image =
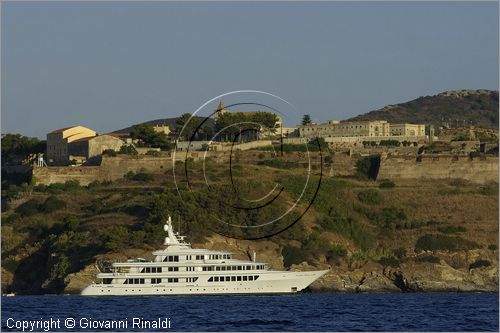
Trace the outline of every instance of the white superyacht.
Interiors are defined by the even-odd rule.
[[[185,236],[181,236],[173,231],[171,217],[163,227],[168,234],[164,241],[165,249],[152,252],[155,257],[154,261],[139,259],[113,263],[110,272],[102,272],[97,275],[98,283],[94,283],[86,287],[80,294],[89,296],[146,295],[204,295],[227,294],[274,294],[295,293],[304,289],[329,270],[317,271],[297,272],[268,270],[267,264],[260,262],[252,261],[232,259],[230,252],[202,249],[193,249],[190,244],[184,241]]]

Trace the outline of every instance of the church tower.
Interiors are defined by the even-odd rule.
[[[214,119],[216,119],[221,115],[229,111],[225,108],[225,107],[222,101],[220,101],[215,112],[213,116]]]

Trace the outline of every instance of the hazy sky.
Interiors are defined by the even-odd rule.
[[[1,133],[13,132],[44,138],[46,133],[57,128],[80,124],[102,133],[122,128],[135,123],[192,112],[209,99],[232,90],[255,89],[276,94],[295,105],[299,114],[310,113],[313,120],[342,119],[392,104],[453,89],[475,88],[498,89],[499,65],[498,2],[471,3],[460,2],[420,3],[387,2],[367,3],[320,2],[316,3],[176,3],[170,2],[48,3],[2,2],[1,41]],[[285,120],[285,125],[294,125],[300,121],[297,115]]]

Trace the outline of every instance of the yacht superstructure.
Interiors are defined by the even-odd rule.
[[[113,263],[110,271],[97,274],[98,283],[94,283],[85,288],[80,294],[93,296],[108,295],[197,295],[228,294],[260,294],[295,293],[305,288],[329,270],[317,271],[298,272],[269,270],[267,263],[247,260],[233,259],[231,252],[202,249],[193,249],[189,243],[185,242],[185,237],[173,232],[172,221],[170,216],[164,226],[167,236],[164,243],[165,249],[152,252],[155,257],[153,261],[138,259]]]

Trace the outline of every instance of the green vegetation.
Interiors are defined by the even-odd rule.
[[[46,149],[46,141],[28,137],[18,134],[13,134],[9,133],[2,136],[1,142],[2,160],[2,165],[15,164],[15,160],[21,160],[25,158],[30,154],[45,153]]]
[[[385,207],[378,211],[368,211],[367,216],[372,223],[376,225],[380,226],[384,228],[389,228],[393,230],[406,228],[406,221],[407,217],[404,209],[395,207]]]
[[[113,149],[105,149],[102,153],[102,155],[104,155],[108,156],[113,157],[117,156],[117,152]]]
[[[307,114],[303,115],[303,116],[301,124],[305,126],[306,125],[310,125],[312,123],[311,118],[309,114]]]
[[[356,164],[357,172],[357,176],[361,178],[365,178],[375,180],[378,174],[380,166],[380,155],[373,155],[371,156],[365,157],[358,160]]]
[[[491,265],[491,262],[487,260],[479,259],[473,262],[473,263],[469,265],[469,269],[473,269],[477,268],[488,267]]]
[[[428,251],[445,250],[451,251],[466,250],[475,249],[479,247],[479,245],[473,241],[467,240],[457,236],[453,237],[452,236],[438,235],[426,234],[418,239],[415,246],[415,251],[423,251],[430,250]]]
[[[379,185],[379,188],[384,189],[394,188],[395,187],[395,183],[393,181],[389,180],[382,180]]]
[[[462,226],[449,225],[447,226],[439,227],[436,229],[440,232],[447,234],[451,234],[465,232],[468,230],[466,228]]]
[[[443,119],[457,119],[464,120],[468,124],[472,122],[476,127],[493,128],[498,128],[499,118],[499,98],[498,91],[486,91],[475,91],[469,92],[463,91],[456,94],[440,94],[432,96],[423,96],[409,102],[398,104],[351,118],[350,121],[371,120],[378,120],[383,119],[391,123],[422,123],[422,119],[425,119],[426,124],[431,124],[438,128],[443,125]]]
[[[380,192],[374,189],[367,189],[369,190],[362,191],[358,193],[358,198],[361,202],[366,204],[375,205],[380,204],[383,200],[383,198]]]
[[[119,153],[121,154],[132,155],[138,155],[138,153],[136,149],[131,145],[123,145],[120,149]]]
[[[316,192],[320,177],[316,173],[309,176],[307,188],[303,189],[307,176],[297,172],[299,165],[289,165],[282,159],[269,159],[269,152],[250,151],[248,155],[238,154],[239,161],[233,173],[234,188],[225,175],[226,171],[214,160],[207,160],[206,170],[210,185],[208,189],[203,180],[202,163],[194,160],[187,161],[192,191],[186,190],[183,167],[176,171],[180,196],[170,178],[170,170],[139,170],[113,182],[94,182],[84,187],[74,181],[49,185],[11,185],[1,190],[13,198],[12,203],[3,214],[2,235],[3,267],[21,281],[16,283],[16,292],[60,292],[64,286],[64,278],[101,258],[113,258],[130,253],[128,249],[149,251],[163,242],[163,223],[169,214],[173,217],[175,227],[180,219],[182,234],[189,235],[189,241],[198,245],[210,238],[222,244],[213,233],[251,238],[279,232],[308,210],[292,227],[262,242],[256,241],[263,253],[272,253],[271,249],[281,248],[286,267],[306,261],[312,265],[326,264],[348,270],[362,268],[364,264],[377,262],[385,266],[395,267],[409,261],[435,263],[440,259],[413,256],[412,244],[417,253],[423,250],[453,251],[479,247],[488,251],[484,258],[494,255],[490,233],[498,228],[490,223],[495,200],[489,196],[478,195],[480,186],[468,183],[426,182],[419,191],[419,184],[403,182],[396,187],[377,188],[385,181],[375,182],[366,177],[322,177],[320,189]],[[264,197],[275,184],[279,184],[280,196],[269,206],[253,210],[255,203],[243,200]],[[259,228],[251,228],[258,221],[270,221],[284,213],[302,195],[301,199],[291,214],[284,219]],[[448,196],[443,204],[438,192],[443,187],[461,187],[461,196]],[[442,213],[449,207],[468,206],[470,200],[474,200],[474,207],[482,207],[476,211],[462,210],[459,220],[453,211]],[[276,169],[255,173],[257,160]],[[485,241],[479,244],[455,236],[467,229],[467,237]],[[462,220],[475,222],[474,227],[457,222]],[[317,152],[311,156],[316,163],[319,159]],[[404,200],[394,200],[402,195],[409,196]],[[429,196],[435,196],[437,200],[429,201]],[[249,209],[235,208],[243,205]]]
[[[285,245],[282,250],[282,254],[284,261],[284,265],[285,267],[289,267],[294,264],[299,264],[305,261],[307,261],[308,257],[306,253],[300,248],[293,246],[289,245]]]
[[[416,258],[415,260],[416,262],[425,263],[429,263],[438,264],[440,263],[440,259],[438,257],[430,255],[425,255],[427,256],[421,256]]]
[[[162,132],[157,132],[152,125],[146,124],[140,124],[132,127],[130,134],[133,140],[138,140],[140,147],[144,147],[159,148],[166,150],[170,150],[174,148],[174,144],[170,142],[170,141],[166,134]]]
[[[279,159],[273,159],[271,160],[265,160],[259,161],[258,160],[257,165],[263,165],[275,168],[283,169],[287,169],[298,168],[298,164],[297,162],[293,162],[283,161]]]
[[[154,178],[154,176],[152,174],[141,171],[136,173],[132,171],[130,171],[123,177],[129,180],[141,182],[149,182],[153,180]]]
[[[498,249],[498,246],[495,244],[489,244],[488,247],[488,249],[494,251]]]

